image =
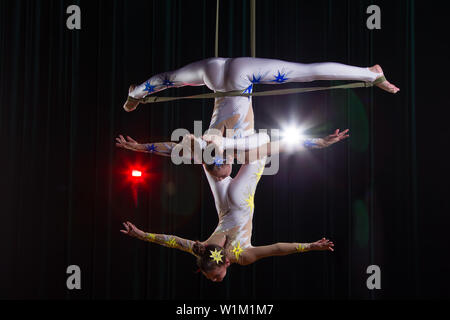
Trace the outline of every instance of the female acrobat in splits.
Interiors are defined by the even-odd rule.
[[[353,80],[369,82],[393,94],[400,90],[394,85],[389,83],[384,76],[382,68],[378,65],[367,68],[351,66],[332,62],[305,64],[273,59],[241,57],[239,58],[211,58],[191,63],[177,70],[161,73],[153,76],[138,86],[130,86],[127,100],[123,106],[126,111],[135,110],[142,98],[168,88],[187,86],[200,86],[205,85],[210,89],[216,92],[223,92],[240,90],[244,93],[252,93],[255,85],[262,84],[281,84],[291,82],[308,82],[316,80]],[[251,116],[248,112],[251,98],[242,96],[240,97],[223,97],[215,99],[215,105],[211,121],[210,128],[217,128],[225,126],[229,128],[228,122],[234,123],[241,128],[234,133],[237,137],[246,135],[245,129],[252,124],[248,121]]]

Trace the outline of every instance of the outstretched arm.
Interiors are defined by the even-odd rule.
[[[295,141],[290,141],[287,139],[282,139],[273,143],[269,143],[266,147],[267,151],[270,155],[278,153],[286,152],[299,151],[305,149],[321,149],[326,148],[349,137],[349,128],[341,132],[337,128],[334,133],[322,138],[303,138],[301,137]],[[257,151],[264,154],[264,146],[261,146],[262,152]]]
[[[201,138],[208,143],[215,145],[218,150],[222,152],[225,150],[232,151],[235,158],[240,154],[245,153],[245,163],[246,163],[272,155],[284,152],[296,152],[305,149],[319,149],[328,147],[349,137],[347,129],[341,132],[338,128],[334,133],[323,138],[318,138],[312,139],[299,137],[298,139],[291,141],[287,139],[283,139],[272,142],[266,133],[258,133],[242,138],[226,138],[216,135],[205,135]]]
[[[118,135],[120,136],[116,138],[116,146],[120,148],[126,149],[138,152],[152,153],[158,155],[169,157],[171,156],[172,149],[177,145],[173,142],[166,142],[144,143],[139,143],[127,135],[127,141],[122,135]]]
[[[180,143],[170,142],[139,143],[127,135],[127,141],[121,134],[116,139],[116,146],[120,148],[126,149],[138,152],[150,153],[167,157],[171,157],[173,153],[176,155],[184,158],[197,160],[193,163],[201,163],[201,157],[202,153],[201,151],[202,145],[201,147],[202,140],[193,136],[195,135],[187,134]]]
[[[244,259],[243,260],[243,264],[247,265],[255,262],[260,259],[273,256],[282,256],[295,253],[314,251],[334,251],[334,243],[322,237],[322,239],[312,243],[278,243],[270,245],[264,246],[252,247],[246,250]]]
[[[194,255],[192,249],[194,241],[189,240],[178,237],[173,235],[157,234],[151,233],[147,233],[139,229],[129,221],[123,223],[125,230],[119,230],[123,233],[141,240],[155,243],[166,247],[178,249],[192,254]]]

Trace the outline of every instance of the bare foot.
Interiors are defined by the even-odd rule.
[[[136,101],[132,101],[128,99],[127,100],[123,106],[124,110],[128,112],[130,112],[136,109],[139,104],[140,103]],[[131,85],[129,88],[129,94],[134,90],[135,86],[136,85]]]
[[[381,83],[377,84],[376,85],[376,86],[386,91],[394,94],[401,90],[386,80]],[[377,64],[369,68],[369,70],[376,73],[381,73],[383,76],[383,71],[381,67]]]

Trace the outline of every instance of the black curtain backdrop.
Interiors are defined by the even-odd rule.
[[[121,222],[129,220],[146,231],[176,235],[194,240],[205,240],[216,227],[217,215],[207,181],[199,165],[174,166],[168,159],[116,149],[114,137],[123,133],[143,142],[168,141],[174,128],[193,130],[194,120],[202,120],[205,131],[212,115],[212,100],[173,102],[141,106],[130,114],[121,109],[131,83],[140,83],[151,76],[214,55],[216,1],[197,0],[97,1],[4,1],[0,1],[0,123],[2,142],[0,277],[0,299],[308,299],[359,299],[448,298],[450,294],[448,275],[450,268],[446,236],[449,225],[448,187],[442,182],[448,166],[442,150],[449,136],[443,113],[447,107],[445,77],[448,73],[445,16],[442,9],[408,1],[318,1],[256,0],[256,56],[303,62],[332,61],[361,66],[382,65],[388,78],[402,89],[394,96],[375,88],[254,98],[255,128],[281,128],[283,123],[293,120],[308,127],[308,134],[324,135],[338,128],[350,128],[351,139],[328,149],[281,156],[278,175],[262,177],[255,196],[253,245],[263,245],[278,242],[312,242],[326,235],[336,243],[335,253],[311,253],[264,259],[249,267],[232,266],[223,283],[213,283],[197,273],[193,256],[133,239],[120,233]],[[221,1],[220,16],[219,56],[228,57],[250,56],[250,1]],[[366,29],[367,7],[374,3],[382,8],[382,30]],[[366,286],[366,268],[373,263],[381,268],[381,290],[369,291]],[[70,291],[66,287],[68,265],[80,265],[83,289]],[[142,166],[146,172],[145,183],[137,187],[135,198],[126,174],[132,166]],[[81,7],[81,30],[66,29],[67,7],[73,3]],[[165,91],[172,96],[207,92],[207,88],[187,87]]]

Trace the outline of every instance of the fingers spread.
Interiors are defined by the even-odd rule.
[[[128,140],[134,143],[137,143],[135,140],[128,136],[127,135]]]

